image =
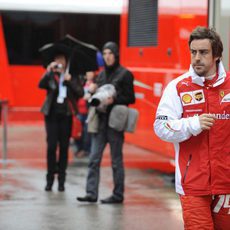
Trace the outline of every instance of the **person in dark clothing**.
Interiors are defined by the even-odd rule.
[[[107,198],[100,201],[105,204],[118,203],[122,203],[124,199],[124,177],[123,154],[122,152],[124,140],[124,131],[118,131],[108,126],[108,121],[110,112],[113,106],[117,104],[124,105],[128,105],[135,102],[134,88],[133,83],[134,79],[132,73],[119,64],[119,53],[117,44],[113,42],[107,42],[103,48],[103,57],[105,64],[105,69],[100,73],[96,79],[96,83],[91,87],[90,92],[94,93],[96,89],[106,84],[111,84],[115,86],[116,92],[116,96],[107,98],[106,104],[108,105],[105,112],[97,111],[99,122],[99,127],[98,132],[92,135],[92,144],[90,158],[88,168],[88,172],[86,190],[86,195],[83,197],[77,197],[77,200],[81,202],[97,202],[100,173],[100,165],[103,152],[107,143],[109,143],[111,151],[112,165],[113,177],[114,185],[113,194]]]
[[[40,111],[45,115],[45,125],[47,137],[47,176],[46,174],[47,183],[45,189],[47,191],[51,191],[54,180],[55,173],[59,174],[58,175],[58,191],[65,191],[64,182],[65,184],[66,171],[68,160],[68,153],[69,141],[71,133],[72,123],[72,114],[77,113],[76,102],[77,99],[83,96],[83,88],[78,78],[66,72],[67,58],[64,54],[60,53],[55,55],[54,61],[50,63],[47,67],[47,71],[42,78],[39,83],[39,88],[44,89],[47,91],[46,99]],[[56,153],[58,144],[59,146],[59,156],[57,161],[56,157]]]
[[[95,72],[91,71],[87,71],[85,75],[83,76],[82,83],[84,90],[84,96],[80,99],[79,99],[77,104],[78,112],[77,116],[81,123],[82,130],[81,131],[80,137],[76,138],[72,138],[72,144],[71,146],[74,152],[75,157],[79,158],[83,157],[87,157],[90,155],[91,143],[91,134],[88,132],[86,120],[88,115],[88,109],[89,105],[88,100],[90,99],[91,95],[88,91],[90,85],[94,83],[96,75]]]

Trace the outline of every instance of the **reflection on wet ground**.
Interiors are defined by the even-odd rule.
[[[57,182],[55,181],[52,192],[44,192],[45,180],[45,171],[46,163],[44,159],[45,140],[43,127],[26,127],[12,127],[10,135],[9,159],[5,168],[2,162],[0,164],[0,230],[74,230],[78,229],[85,230],[148,230],[152,229],[179,230],[183,229],[181,213],[181,209],[178,197],[175,193],[171,175],[163,174],[157,172],[152,169],[144,169],[126,168],[126,177],[125,202],[121,205],[104,205],[99,202],[95,204],[82,203],[76,202],[76,196],[80,196],[85,194],[85,181],[87,173],[87,159],[74,159],[70,157],[66,186],[66,191],[63,193],[57,191]],[[111,169],[105,161],[101,170],[100,195],[99,200],[110,195],[113,187],[112,182],[112,174]],[[138,154],[139,149],[132,146],[126,145],[126,151],[131,153],[134,149],[136,154]],[[34,140],[36,136],[36,143]]]
[[[126,198],[123,205],[103,205],[99,202],[95,204],[82,203],[76,202],[76,196],[84,195],[85,180],[87,172],[87,167],[81,167],[69,166],[66,186],[66,190],[63,194],[57,191],[57,184],[54,183],[53,192],[44,192],[45,179],[45,173],[43,169],[39,168],[30,168],[21,163],[17,164],[13,167],[1,170],[0,189],[0,229],[26,229],[30,230],[45,229],[88,229],[109,230],[152,229],[183,229],[181,215],[181,211],[179,201],[174,191],[170,176],[163,176],[155,172],[150,172],[145,170],[131,169],[126,169]],[[112,189],[112,176],[110,167],[103,167],[101,173],[100,194],[100,198],[104,198],[110,194]]]

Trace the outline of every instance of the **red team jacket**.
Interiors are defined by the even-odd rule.
[[[230,194],[230,75],[225,72],[221,61],[220,62],[215,82],[209,85],[205,85],[204,77],[197,76],[192,67],[188,72],[170,82],[165,89],[157,110],[156,119],[154,123],[154,128],[155,132],[161,139],[174,143],[175,149],[176,181],[176,191],[180,194],[200,196],[200,195],[225,194]],[[215,115],[216,119],[215,123],[209,131],[202,131],[200,125],[198,115],[204,113],[210,113]]]

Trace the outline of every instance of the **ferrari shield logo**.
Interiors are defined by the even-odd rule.
[[[221,90],[220,93],[220,97],[223,98],[225,94],[223,90]]]
[[[220,104],[225,103],[230,103],[230,89],[223,89],[219,91],[219,94]]]

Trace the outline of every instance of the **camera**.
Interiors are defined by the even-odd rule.
[[[97,89],[96,93],[89,99],[89,104],[92,106],[97,107],[97,111],[98,110],[102,112],[105,112],[108,105],[106,103],[106,99],[111,97],[115,97],[116,95],[116,91],[114,85],[110,84],[105,84]]]
[[[60,64],[56,64],[54,67],[55,69],[59,69],[63,68],[63,65],[59,63]]]

